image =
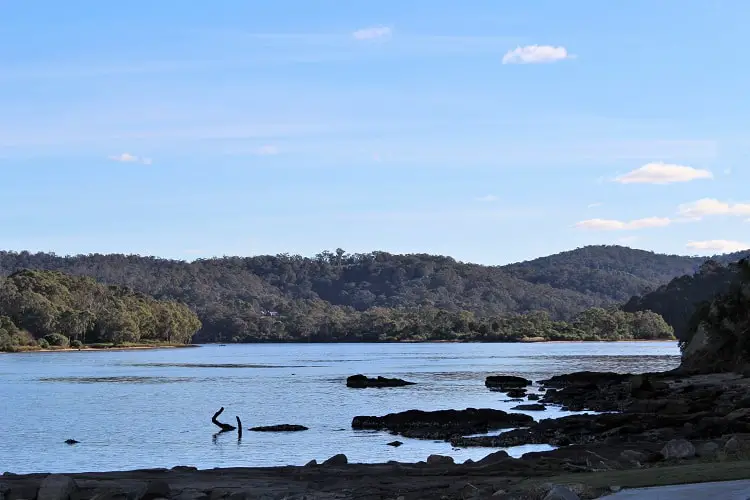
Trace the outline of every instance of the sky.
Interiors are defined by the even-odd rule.
[[[750,248],[750,52],[745,48],[750,2],[711,0],[647,0],[506,2],[437,0],[251,0],[103,2],[99,0],[0,0],[0,250],[52,251],[58,254],[131,253],[183,259],[282,253],[310,255],[340,247],[349,252],[434,253],[485,264],[516,262],[592,244],[616,244],[673,254],[708,255]]]

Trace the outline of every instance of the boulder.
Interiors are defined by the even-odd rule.
[[[536,411],[542,411],[546,410],[546,406],[543,404],[536,403],[538,404],[524,404],[518,405],[512,408],[513,410]]]
[[[499,375],[497,376],[487,376],[485,382],[485,386],[491,389],[504,392],[510,389],[524,388],[528,386],[532,385],[532,381],[518,376]]]
[[[314,467],[318,465],[318,464],[317,460],[314,459],[310,461],[304,466],[307,467]]]
[[[348,377],[346,384],[348,388],[376,388],[397,387],[401,387],[416,384],[397,378],[388,378],[380,376],[376,378],[370,378],[363,375],[359,374]]]
[[[348,459],[346,455],[342,454],[338,454],[325,461],[322,465],[325,466],[343,466],[348,464]]]
[[[509,454],[505,450],[501,450],[494,453],[489,454],[477,462],[476,461],[477,465],[489,465],[497,463],[511,458]]]
[[[527,398],[531,401],[536,401],[540,399],[540,396],[537,394],[531,393],[533,394],[528,394]]]
[[[403,445],[403,442],[396,440],[397,441],[393,441],[387,444],[389,446],[395,447],[399,447]]]
[[[524,389],[510,389],[506,391],[507,395],[512,398],[522,398],[526,397],[526,390]]]
[[[691,458],[696,455],[696,450],[694,445],[690,441],[683,439],[671,439],[664,447],[661,452],[665,459],[680,459]]]
[[[441,466],[448,465],[454,465],[455,463],[454,459],[450,456],[434,455],[430,455],[427,459],[427,465],[437,465]]]
[[[527,415],[514,413],[507,413],[501,410],[468,408],[464,410],[445,410],[431,411],[411,410],[404,412],[390,414],[381,417],[371,416],[356,416],[352,422],[352,428],[356,430],[387,430],[407,437],[446,440],[458,435],[482,434],[494,430],[522,427],[533,423],[533,418]]]
[[[45,477],[41,482],[37,495],[37,500],[78,500],[79,496],[79,491],[76,482],[71,478],[64,475],[52,474]]]
[[[721,447],[716,442],[711,441],[700,444],[696,449],[696,454],[700,457],[715,457],[718,453]]]
[[[155,500],[163,498],[169,498],[171,495],[171,489],[170,485],[166,482],[161,480],[153,480],[148,482],[144,493],[139,500]]]
[[[724,452],[731,454],[738,453],[742,448],[742,442],[736,437],[734,436],[727,440],[724,446]]]
[[[73,446],[71,445],[79,444],[80,442],[74,439],[67,439],[65,442],[65,444],[69,445]]]

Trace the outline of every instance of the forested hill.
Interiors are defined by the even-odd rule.
[[[697,308],[702,304],[712,300],[719,295],[729,292],[731,288],[739,282],[742,276],[740,263],[732,262],[723,266],[718,260],[712,260],[703,263],[695,274],[682,276],[675,278],[668,283],[641,296],[634,296],[623,306],[623,310],[628,312],[645,311],[649,310],[660,314],[674,329],[676,337],[681,340],[686,340],[695,327],[693,316]],[[747,262],[744,262],[744,269],[747,270]],[[741,257],[747,256],[749,252],[745,252]]]
[[[47,254],[0,252],[0,275],[7,275],[23,268],[51,270],[93,277],[104,283],[122,285],[158,298],[178,300],[187,304],[197,312],[203,324],[199,340],[270,337],[340,330],[351,324],[350,317],[359,311],[418,310],[429,316],[441,311],[455,313],[465,310],[477,318],[545,310],[553,319],[570,319],[583,310],[596,306],[616,304],[649,288],[656,288],[674,277],[695,271],[703,259],[693,257],[665,256],[617,246],[597,246],[584,248],[529,262],[504,266],[485,266],[458,262],[451,258],[424,254],[394,255],[387,253],[347,254],[342,250],[322,253],[312,258],[287,255],[203,259],[191,263],[147,257],[119,255],[94,255],[63,257]],[[724,255],[721,260],[737,260]]]
[[[604,301],[624,302],[633,297],[682,275],[692,275],[707,258],[660,254],[618,246],[589,246],[570,251],[506,266],[502,269],[514,276],[536,284],[547,284],[556,288],[573,290]],[[726,264],[738,261],[749,252],[738,252],[712,257],[713,261],[722,264]]]

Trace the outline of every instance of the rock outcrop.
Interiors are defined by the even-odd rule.
[[[356,416],[352,422],[352,428],[356,430],[387,430],[407,437],[427,439],[449,439],[455,436],[461,436],[484,433],[494,430],[505,429],[529,425],[533,423],[533,418],[525,414],[508,413],[501,410],[468,408],[464,410],[448,410],[430,411],[412,410],[380,416]]]
[[[398,378],[388,378],[380,376],[373,378],[367,377],[364,375],[359,374],[348,377],[346,383],[348,388],[379,388],[400,387],[412,385],[416,383],[406,381]]]

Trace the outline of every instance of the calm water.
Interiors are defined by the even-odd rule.
[[[489,407],[506,410],[518,403],[503,402],[505,395],[488,391],[482,383],[488,374],[514,374],[537,380],[556,374],[582,370],[637,372],[670,369],[678,364],[678,348],[674,342],[651,343],[448,344],[239,345],[141,351],[40,353],[0,355],[0,400],[3,406],[0,445],[0,472],[71,472],[193,465],[200,467],[299,465],[312,459],[323,460],[337,453],[346,453],[351,462],[420,461],[432,453],[449,454],[459,460],[482,458],[493,449],[451,449],[449,444],[398,438],[406,443],[398,449],[385,445],[395,438],[387,433],[351,431],[350,422],[354,415],[378,415],[411,409],[435,410]],[[234,432],[212,438],[216,430],[209,419],[221,405],[227,408],[221,420],[232,424],[239,414],[245,427],[286,423],[306,425],[310,431],[289,434],[245,433],[240,444]],[[345,377],[357,373],[400,377],[419,383],[407,388],[353,390],[345,387]],[[520,447],[509,451],[516,457],[534,447]],[[563,415],[558,409],[544,411],[544,417]],[[74,447],[63,443],[70,437],[82,442]]]

